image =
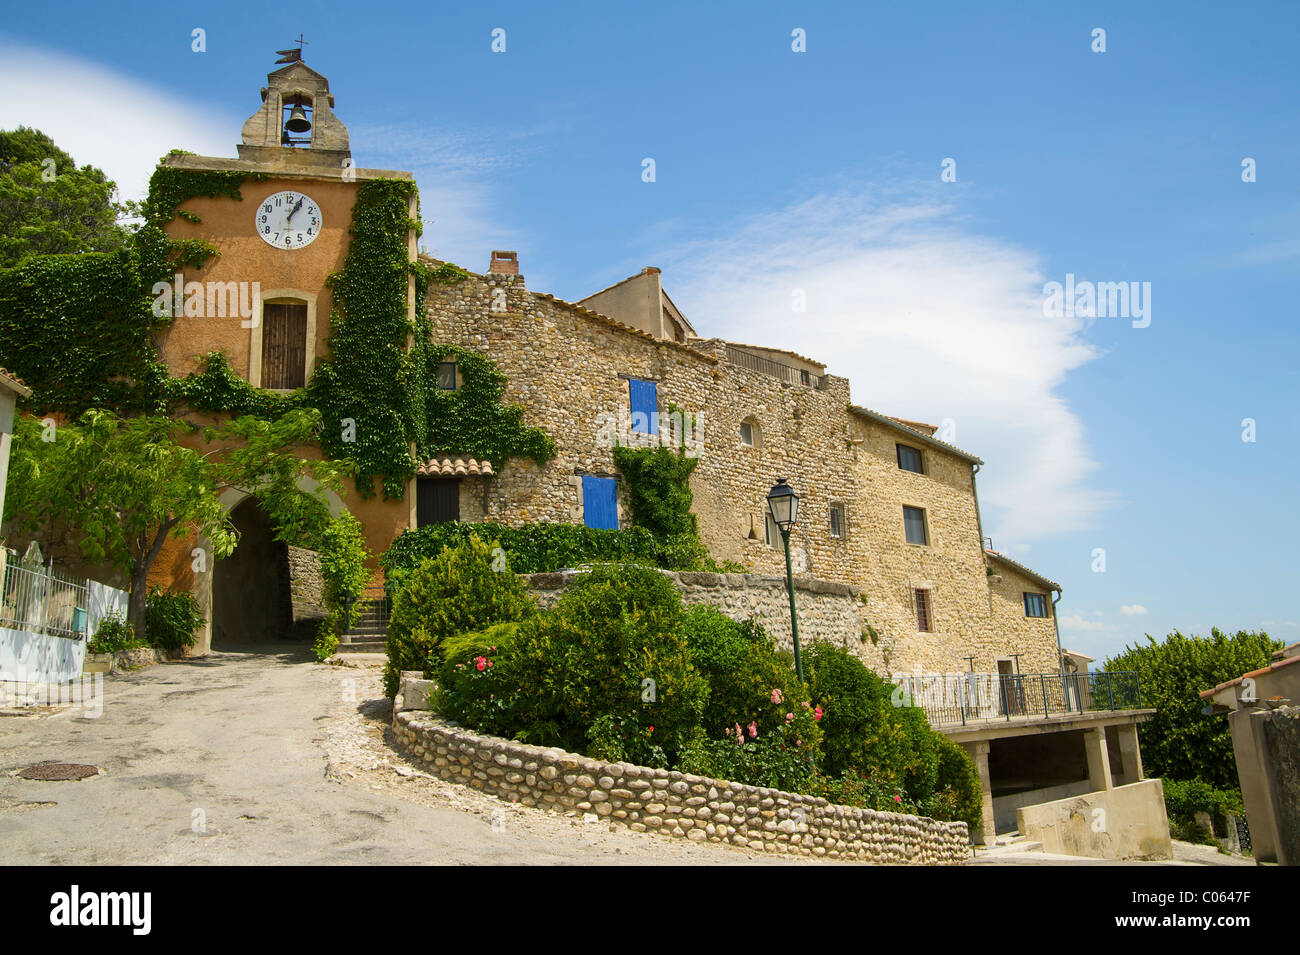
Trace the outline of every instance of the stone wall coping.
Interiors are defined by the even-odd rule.
[[[481,734],[422,711],[394,712],[393,727],[398,748],[427,765],[432,774],[481,789],[506,800],[561,811],[578,810],[604,822],[699,841],[724,842],[749,848],[869,861],[956,865],[968,858],[968,828],[965,822],[944,822],[925,817],[834,804],[820,797],[621,762],[601,761],[553,747],[543,747]]]

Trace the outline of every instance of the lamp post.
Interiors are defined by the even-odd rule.
[[[777,483],[770,491],[767,500],[770,513],[781,534],[784,547],[787,571],[787,588],[790,606],[792,639],[797,677],[802,684],[804,680],[799,641],[789,542],[790,529],[797,522],[798,496],[789,485],[786,478],[778,478]]]

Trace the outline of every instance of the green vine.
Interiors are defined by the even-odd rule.
[[[633,523],[648,529],[658,537],[665,538],[686,534],[697,535],[697,521],[690,508],[694,498],[688,480],[698,463],[698,459],[665,447],[635,449],[616,446],[613,450],[614,462],[626,481]]]
[[[527,457],[542,465],[556,456],[554,440],[542,430],[524,425],[522,405],[501,403],[507,379],[488,358],[474,351],[450,344],[431,345],[425,349],[426,362],[425,379],[431,386],[426,397],[427,431],[418,453],[424,459],[439,454],[455,454],[490,460],[496,472],[512,457]],[[446,361],[455,361],[458,387],[455,391],[437,388],[437,364]]]
[[[170,379],[168,397],[171,402],[186,405],[196,410],[214,414],[223,412],[235,416],[249,415],[270,420],[276,419],[289,411],[308,406],[306,389],[297,389],[286,394],[254,387],[232,370],[224,352],[214,351],[201,357],[202,370],[180,378]]]
[[[164,229],[184,201],[198,197],[240,198],[239,186],[249,173],[194,171],[159,165],[151,178],[149,195],[141,208],[146,222],[131,236],[126,248],[117,252],[37,257],[13,269],[0,271],[0,364],[22,377],[34,391],[22,406],[35,413],[61,412],[73,418],[90,407],[108,407],[124,413],[155,413],[161,410],[169,391],[168,373],[152,341],[151,331],[171,318],[154,314],[152,288],[155,282],[169,281],[175,269],[200,268],[219,252],[209,243],[198,239],[172,240]]]

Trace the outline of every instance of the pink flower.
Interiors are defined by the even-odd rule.
[[[477,671],[482,671],[486,669],[487,663],[486,658],[479,656],[475,658]]]
[[[487,662],[487,666],[490,667],[493,665],[492,661],[488,660]]]
[[[801,705],[805,708],[810,708],[811,704],[807,701],[803,701]]]
[[[814,712],[814,716],[815,720],[820,721],[824,715],[823,710],[820,705],[815,708]]]
[[[794,713],[787,713],[785,718],[788,723],[794,719]]]
[[[743,732],[740,724],[736,722],[735,727],[736,736],[743,738]]]
[[[771,695],[771,701],[775,704],[780,704],[783,700],[783,695],[780,689],[778,688],[772,690]]]
[[[894,797],[894,801],[897,803],[901,803],[901,796],[896,794]]]
[[[757,737],[758,733],[756,722],[757,721],[753,721],[748,725],[748,729],[751,740],[752,739]]]

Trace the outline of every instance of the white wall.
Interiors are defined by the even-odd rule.
[[[86,646],[86,641],[4,628],[0,628],[0,680],[24,682],[61,682],[73,680],[81,675]]]

